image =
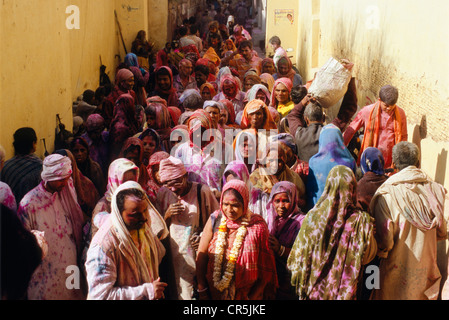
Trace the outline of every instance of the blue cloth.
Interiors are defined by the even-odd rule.
[[[372,172],[378,175],[384,175],[385,173],[384,167],[385,161],[382,152],[378,149],[374,147],[368,147],[363,151],[360,161],[360,165],[362,173],[364,174],[367,172]]]
[[[138,67],[141,72],[143,77],[147,73],[145,69],[141,68],[138,63],[138,60],[137,55],[136,55],[133,53],[129,53],[125,56],[124,61],[125,65],[129,68],[130,67]]]
[[[314,207],[323,192],[328,175],[332,168],[338,165],[344,165],[351,168],[355,175],[356,169],[356,164],[355,160],[345,145],[343,139],[342,134],[339,128],[332,124],[328,124],[322,128],[319,139],[319,146],[318,153],[311,157],[309,161],[309,173],[306,185],[307,209],[309,210]]]

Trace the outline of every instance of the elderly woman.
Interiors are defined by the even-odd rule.
[[[251,130],[253,134],[257,135],[257,155],[262,156],[265,151],[269,136],[278,132],[276,124],[272,118],[272,115],[267,106],[264,102],[258,99],[255,99],[248,102],[242,114],[241,123],[241,128],[246,131],[247,130]]]
[[[272,189],[267,205],[267,222],[270,235],[269,240],[270,246],[275,254],[276,260],[276,267],[279,284],[279,288],[277,292],[277,300],[292,300],[297,298],[292,286],[290,285],[291,276],[287,267],[287,260],[303,221],[305,217],[299,206],[300,199],[295,184],[288,181],[282,181],[275,184]]]
[[[92,181],[99,194],[103,194],[105,191],[106,184],[104,175],[100,166],[98,163],[92,160],[89,154],[89,147],[87,142],[83,138],[79,137],[71,141],[70,146],[70,150],[73,155],[76,162],[78,168],[85,177]]]
[[[251,206],[254,213],[257,213],[267,219],[267,203],[273,187],[277,183],[283,181],[288,181],[293,183],[297,187],[298,196],[302,199],[304,198],[306,189],[304,183],[297,173],[291,170],[286,164],[287,160],[284,150],[278,141],[268,144],[264,158],[259,159],[260,165],[257,169],[252,172],[250,176],[251,181],[255,190],[252,194],[251,202]]]
[[[294,107],[295,105],[291,98],[291,91],[293,87],[292,82],[287,78],[278,78],[275,82],[273,89],[271,93],[271,106],[275,108],[283,117],[287,116]]]
[[[354,158],[344,144],[342,134],[339,128],[332,124],[328,124],[321,130],[319,138],[319,146],[318,153],[311,157],[309,161],[309,174],[307,180],[306,187],[307,193],[306,197],[307,205],[307,209],[311,209],[317,202],[324,190],[328,174],[333,167],[337,165],[344,165],[350,168],[355,174],[356,168],[356,163]]]
[[[155,87],[154,91],[149,93],[149,96],[158,96],[162,98],[167,101],[167,105],[179,107],[179,101],[177,91],[175,87],[174,89],[173,82],[173,73],[171,68],[167,66],[161,66],[155,70]]]
[[[186,89],[180,97],[179,99],[183,109],[184,109],[184,112],[194,111],[203,107],[203,100],[200,92],[196,89]],[[181,123],[178,122],[176,125]]]
[[[292,274],[291,283],[295,288],[300,300],[351,300],[356,298],[362,266],[372,260],[376,254],[377,244],[374,235],[374,219],[367,213],[356,209],[356,179],[351,169],[343,165],[337,165],[329,173],[324,191],[314,208],[306,215],[287,261],[288,267]]]
[[[211,100],[207,100],[209,101],[205,101],[203,105],[203,109],[208,113],[212,120],[215,126],[217,127],[221,134],[221,137],[215,137],[218,139],[224,139],[225,135],[225,133],[224,128],[220,125],[221,111],[221,105],[219,102]]]
[[[262,84],[254,84],[246,93],[245,101],[249,102],[255,99],[258,99],[264,102],[267,106],[270,105],[271,95],[267,87]]]
[[[225,99],[217,101],[221,103],[223,107],[221,114],[224,113],[223,110],[225,110],[227,115],[226,122],[223,123],[228,127],[239,128],[241,127],[236,123],[236,116],[235,112],[234,107],[231,101],[226,99]],[[223,127],[225,127],[224,124]]]
[[[275,80],[271,74],[267,73],[263,73],[260,75],[261,83],[262,84],[269,90],[271,96],[271,93],[273,89],[275,81]]]
[[[252,300],[273,299],[277,288],[277,281],[275,263],[273,252],[269,247],[268,239],[269,235],[266,223],[260,216],[252,213],[248,208],[249,198],[249,191],[247,186],[243,181],[232,180],[225,185],[220,202],[220,209],[212,213],[204,228],[199,247],[196,265],[197,273],[197,289],[199,293],[200,299],[227,300]]]

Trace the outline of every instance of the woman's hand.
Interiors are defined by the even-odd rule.
[[[269,247],[277,254],[279,254],[281,246],[279,242],[273,235],[269,235]]]

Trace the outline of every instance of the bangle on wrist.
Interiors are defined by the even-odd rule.
[[[202,293],[207,291],[208,289],[208,287],[205,288],[200,290],[199,288],[197,291],[198,293]]]
[[[285,251],[285,247],[281,245],[279,252],[279,256],[282,256],[283,255]]]

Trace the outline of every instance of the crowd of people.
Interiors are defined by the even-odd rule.
[[[62,147],[41,160],[35,154],[38,139],[33,128],[19,128],[14,134],[14,158],[1,160],[0,187],[2,230],[2,298],[39,300],[80,299],[254,300],[337,299],[449,299],[448,284],[444,287],[436,259],[437,241],[447,239],[447,226],[443,215],[446,190],[420,170],[420,149],[408,140],[406,114],[397,104],[399,96],[397,88],[388,84],[379,89],[379,98],[374,104],[358,109],[355,77],[351,79],[336,119],[326,120],[326,109],[308,91],[314,79],[305,82],[286,53],[278,36],[270,38],[274,57],[260,57],[253,44],[249,22],[253,12],[245,1],[227,1],[223,4],[209,0],[210,8],[183,22],[176,30],[172,41],[159,51],[147,40],[145,31],[138,32],[131,51],[115,70],[114,83],[103,72],[98,89],[86,90],[74,105],[74,124],[71,138],[61,142]],[[376,286],[369,286],[365,280],[368,265],[377,268]],[[344,67],[351,71],[354,65],[346,60]]]

